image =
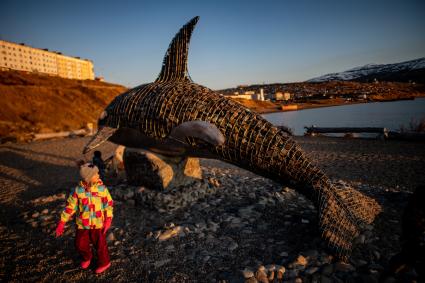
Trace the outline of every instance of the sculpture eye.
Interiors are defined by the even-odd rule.
[[[100,114],[99,119],[100,120],[102,120],[106,118],[107,117],[107,113],[108,112],[104,111]]]

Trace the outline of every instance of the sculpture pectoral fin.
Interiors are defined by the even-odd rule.
[[[173,129],[168,137],[180,141],[184,141],[186,137],[191,137],[200,139],[214,146],[222,145],[225,141],[225,138],[219,129],[214,125],[208,122],[202,121],[189,121],[181,124]]]
[[[85,154],[90,151],[97,147],[109,139],[109,138],[119,129],[105,126],[100,128],[99,128],[97,132],[84,148],[83,150],[83,154]]]

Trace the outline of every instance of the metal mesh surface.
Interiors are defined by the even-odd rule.
[[[183,27],[173,40],[166,55],[160,76],[155,82],[137,87],[119,96],[107,107],[108,119],[106,124],[112,127],[128,127],[138,129],[145,135],[160,141],[166,139],[173,128],[184,122],[199,120],[211,123],[221,131],[226,139],[224,144],[215,147],[195,138],[187,138],[186,142],[195,148],[208,149],[220,159],[295,188],[309,197],[318,208],[320,225],[322,236],[335,251],[344,259],[351,251],[353,239],[359,234],[361,224],[371,222],[380,210],[379,205],[373,200],[354,190],[338,190],[333,187],[327,176],[309,161],[298,146],[287,133],[280,130],[257,114],[237,103],[205,87],[192,83],[187,74],[187,51],[191,34],[197,19],[197,17]]]

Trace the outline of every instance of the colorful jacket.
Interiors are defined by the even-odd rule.
[[[82,180],[79,185],[72,190],[67,200],[67,204],[61,215],[61,221],[66,223],[70,220],[73,214],[77,212],[76,223],[79,229],[99,229],[103,228],[104,219],[113,217],[113,200],[106,186],[105,187],[101,181],[91,186]]]

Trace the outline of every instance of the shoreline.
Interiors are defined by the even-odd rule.
[[[425,96],[416,96],[412,98],[414,99],[409,98],[391,99],[383,100],[361,101],[351,101],[337,102],[320,104],[310,103],[293,103],[294,105],[298,105],[298,109],[291,109],[285,110],[279,109],[275,109],[253,110],[260,114],[268,114],[281,112],[285,112],[305,110],[320,108],[330,107],[334,107],[348,105],[363,104],[372,103],[391,102],[395,102],[407,100],[414,100],[418,98],[425,98]],[[278,107],[277,104],[276,107]]]

